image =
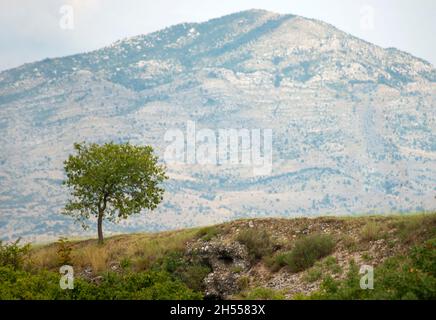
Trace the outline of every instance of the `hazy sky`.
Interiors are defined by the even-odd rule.
[[[82,0],[0,0],[0,70],[9,68],[48,57],[55,57],[97,49],[125,37],[152,32],[168,26],[182,22],[199,22],[227,14],[252,8],[263,9],[281,13],[290,13],[318,19],[328,22],[343,30],[368,41],[384,47],[395,47],[427,60],[436,66],[436,0],[241,0]]]

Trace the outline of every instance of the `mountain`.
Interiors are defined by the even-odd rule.
[[[251,167],[230,165],[168,164],[169,178],[164,201],[156,211],[130,219],[118,225],[106,224],[105,229],[114,232],[161,230],[216,223],[242,217],[277,216],[351,215],[378,212],[410,212],[436,209],[435,189],[436,175],[436,69],[426,61],[392,48],[384,49],[349,35],[326,23],[293,15],[282,15],[260,10],[250,10],[199,23],[184,23],[157,32],[125,39],[96,51],[27,64],[0,74],[0,238],[11,239],[20,236],[30,239],[52,239],[62,235],[83,234],[79,226],[59,213],[67,197],[67,191],[61,184],[64,177],[63,163],[77,141],[103,142],[111,140],[153,145],[161,159],[170,142],[165,141],[165,132],[179,128],[184,133],[189,121],[194,121],[197,129],[207,128],[215,132],[227,128],[272,130],[272,172],[261,176],[254,175]]]

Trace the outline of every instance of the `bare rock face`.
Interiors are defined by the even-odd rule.
[[[240,275],[239,272],[246,270],[250,267],[250,262],[247,250],[242,244],[235,242],[229,244],[217,241],[197,243],[188,249],[188,253],[197,255],[206,263],[211,267],[212,271],[204,280],[206,298],[213,299],[221,299],[226,297],[239,291],[238,279]]]

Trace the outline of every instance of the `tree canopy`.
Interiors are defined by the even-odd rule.
[[[152,146],[136,146],[128,143],[118,144],[112,142],[101,145],[94,143],[89,144],[83,143],[74,144],[75,154],[71,155],[64,163],[64,167],[67,179],[63,183],[70,189],[71,197],[67,203],[63,213],[74,217],[81,223],[83,227],[87,227],[86,221],[91,217],[97,217],[99,243],[103,242],[102,222],[104,218],[114,223],[133,214],[138,214],[144,209],[154,210],[162,200],[164,191],[161,184],[166,178],[164,166],[158,164],[158,158],[154,155]]]

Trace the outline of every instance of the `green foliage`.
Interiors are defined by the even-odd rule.
[[[188,259],[184,256],[182,252],[178,251],[174,251],[167,254],[154,265],[153,270],[163,270],[171,274],[176,278],[183,282],[187,287],[192,289],[196,291],[200,291],[203,287],[203,281],[206,276],[211,272],[211,268],[208,266],[203,264],[201,260],[198,259],[194,256]]]
[[[174,275],[179,278],[187,287],[192,289],[196,291],[201,291],[203,288],[203,280],[211,271],[210,267],[203,265],[197,264],[193,264],[180,269]]]
[[[219,234],[219,230],[217,227],[213,226],[209,227],[207,227],[201,228],[198,232],[198,237],[205,241],[209,241],[213,238],[217,236]]]
[[[130,273],[122,275],[113,272],[105,274],[99,284],[93,284],[79,278],[74,278],[74,289],[70,290],[62,290],[59,285],[60,275],[52,272],[41,272],[34,274],[20,270],[14,270],[10,267],[0,267],[0,300],[22,299],[29,300],[62,300],[67,299],[90,300],[100,299],[109,300],[119,299],[170,300],[201,299],[203,295],[188,288],[179,280],[174,278],[166,272],[152,272]]]
[[[285,297],[281,292],[268,288],[259,287],[254,289],[249,292],[244,294],[244,298],[247,300],[283,300],[286,298]]]
[[[127,269],[131,268],[132,264],[132,263],[131,259],[127,258],[123,258],[120,262],[120,266],[123,270],[127,270]]]
[[[333,238],[329,235],[316,234],[314,235],[309,235],[296,241],[294,248],[290,251],[281,255],[277,256],[277,264],[286,265],[290,270],[292,272],[297,272],[302,271],[314,265],[316,261],[330,254],[334,250],[335,244]]]
[[[272,254],[273,250],[273,243],[268,232],[262,229],[251,228],[247,229],[241,231],[237,237],[237,241],[238,241],[246,246],[249,253],[253,260],[260,259],[264,257]]]
[[[0,239],[0,266],[7,266],[11,267],[15,270],[23,268],[24,261],[30,250],[30,246],[29,244],[22,246],[19,245],[20,239],[19,239],[14,242],[10,244],[4,244]]]
[[[126,218],[131,215],[140,213],[142,209],[155,209],[160,202],[164,191],[160,185],[166,178],[163,166],[157,164],[158,160],[150,146],[136,146],[128,144],[116,144],[111,142],[103,145],[82,143],[74,145],[76,155],[70,155],[64,166],[67,178],[63,183],[70,189],[72,197],[67,204],[63,213],[74,217],[86,227],[85,221],[93,216],[103,219],[104,218],[114,222]]]
[[[58,262],[59,266],[66,265],[70,265],[72,264],[71,253],[72,249],[71,245],[67,239],[65,238],[60,238],[57,243],[58,248],[57,249],[57,254]]]
[[[360,278],[359,269],[355,263],[351,263],[349,271],[345,279],[341,280],[334,280],[329,276],[324,279],[322,283],[320,292],[314,293],[309,297],[313,299],[333,299],[337,300],[368,299],[398,300],[405,299],[428,299],[432,300],[436,299],[435,247],[436,239],[432,239],[423,245],[411,249],[410,255],[403,255],[390,258],[374,270],[374,290],[364,290],[360,288]]]
[[[279,252],[274,256],[270,256],[266,257],[263,261],[272,272],[276,272],[280,270],[283,267],[287,265],[286,260],[286,259],[289,254],[289,252]]]
[[[41,272],[37,274],[33,274],[22,270],[17,270],[10,266],[3,267],[0,267],[0,300],[19,300],[23,299],[28,300],[53,299],[62,299],[64,293],[61,291],[59,284],[60,277],[54,273],[48,272]]]
[[[309,283],[310,283],[314,282],[322,278],[323,273],[322,269],[318,267],[314,267],[310,269],[309,269],[303,278],[303,280]]]
[[[321,279],[323,275],[328,274],[340,274],[342,271],[342,269],[338,263],[336,258],[332,256],[327,256],[324,260],[316,262],[313,267],[309,268],[303,278],[306,282],[311,283]]]
[[[429,274],[434,277],[436,277],[436,238],[429,240],[423,245],[415,247],[411,250],[410,256],[414,266],[419,269]]]

